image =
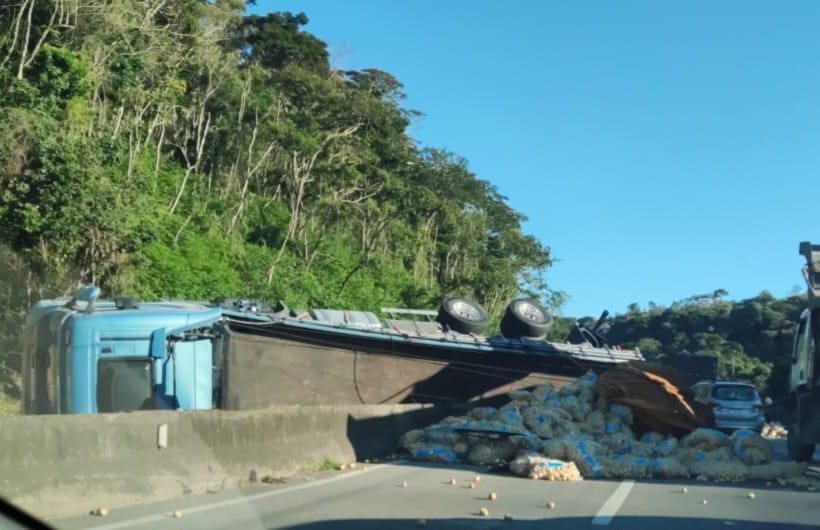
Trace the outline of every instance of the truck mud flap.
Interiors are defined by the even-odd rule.
[[[800,437],[802,443],[811,444],[820,443],[820,390],[816,390],[800,397],[799,409],[800,415]]]

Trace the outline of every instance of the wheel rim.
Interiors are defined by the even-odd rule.
[[[517,304],[517,308],[520,315],[525,318],[534,322],[543,322],[546,320],[546,316],[540,308],[531,302],[523,301]]]
[[[461,317],[471,321],[482,321],[482,314],[476,307],[463,301],[457,301],[451,301],[449,304],[451,312]]]

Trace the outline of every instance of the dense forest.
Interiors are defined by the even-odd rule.
[[[531,295],[556,308],[564,295],[549,289],[544,278],[553,258],[547,245],[521,230],[524,219],[492,185],[471,172],[467,161],[452,152],[418,144],[407,129],[422,113],[406,107],[402,82],[378,68],[344,71],[332,67],[325,42],[305,30],[307,15],[286,13],[247,15],[243,0],[13,0],[0,5],[0,391],[14,396],[19,380],[18,331],[27,307],[39,298],[70,293],[81,283],[96,282],[107,295],[125,294],[143,299],[243,297],[272,301],[282,299],[292,306],[342,306],[376,310],[381,306],[434,307],[446,293],[477,299],[497,318],[510,298]],[[709,352],[720,357],[722,370],[764,381],[789,343],[799,301],[761,297],[735,305],[716,296],[667,308],[631,309],[608,324],[610,340],[638,346],[652,359],[681,350]],[[570,322],[562,321],[552,333],[563,340]]]

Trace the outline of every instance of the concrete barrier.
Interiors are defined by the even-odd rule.
[[[114,507],[172,498],[185,494],[232,487],[249,480],[252,472],[260,479],[267,474],[283,477],[308,469],[315,469],[325,460],[343,462],[383,456],[394,449],[399,436],[406,431],[441,419],[448,412],[445,408],[416,405],[382,405],[330,406],[277,406],[262,410],[242,411],[166,412],[159,411],[73,416],[0,416],[0,495],[40,517],[57,518],[84,514],[96,506]]]

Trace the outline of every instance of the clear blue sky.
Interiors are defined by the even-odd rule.
[[[551,287],[568,292],[572,298],[562,312],[575,316],[594,314],[605,308],[622,313],[630,302],[668,304],[678,299],[723,288],[735,299],[757,295],[764,288],[781,297],[801,283],[798,241],[820,237],[820,2],[698,1],[528,1],[428,0],[260,1],[254,12],[303,11],[311,18],[307,29],[328,43],[334,65],[347,69],[374,67],[390,72],[405,84],[408,106],[426,113],[409,131],[423,145],[444,147],[467,158],[476,175],[495,184],[514,207],[530,218],[524,228],[550,246],[557,262],[547,275]]]

